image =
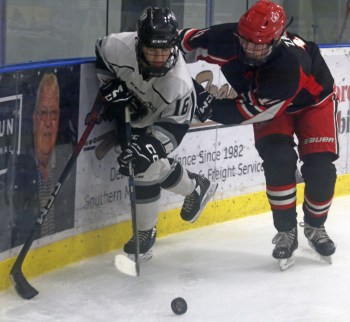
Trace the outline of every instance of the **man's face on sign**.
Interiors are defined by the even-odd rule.
[[[44,84],[41,89],[41,93],[39,93],[38,100],[33,116],[34,124],[33,123],[34,131],[34,137],[36,153],[38,155],[50,155],[55,147],[57,136],[59,124],[59,116],[60,112],[59,105],[59,97],[58,88],[52,86],[48,86]]]

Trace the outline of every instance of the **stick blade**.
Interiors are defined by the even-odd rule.
[[[16,271],[15,269],[15,271],[11,271],[10,275],[10,279],[18,295],[19,295],[24,299],[30,299],[36,296],[39,292],[32,286],[29,283],[24,276],[21,270]]]
[[[135,277],[139,275],[137,267],[137,264],[132,260],[126,256],[124,255],[117,255],[116,254],[114,263],[116,267],[120,272],[130,276],[134,276]]]

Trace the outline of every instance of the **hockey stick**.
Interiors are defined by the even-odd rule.
[[[124,255],[117,255],[115,258],[115,265],[118,270],[123,273],[128,275],[135,276],[139,276],[140,271],[139,254],[139,246],[137,225],[136,218],[136,197],[135,188],[134,173],[133,164],[131,161],[129,164],[129,176],[128,180],[130,193],[131,215],[132,219],[132,224],[133,236],[135,247],[135,254],[134,261]],[[131,137],[130,112],[128,106],[125,110],[125,128],[127,145],[130,145]]]
[[[25,241],[23,246],[10,272],[10,279],[17,293],[24,299],[31,299],[39,293],[34,287],[29,284],[22,271],[22,265],[29,250],[40,227],[45,219],[61,188],[61,187],[76,161],[78,156],[94,126],[97,118],[103,106],[100,102],[100,94],[98,94],[96,98],[89,117],[87,121],[87,125],[79,141],[75,146],[69,160],[66,165],[58,181],[45,206],[40,211],[40,215],[36,220],[31,230],[29,235]]]
[[[102,160],[105,156],[113,147],[117,145],[115,132],[116,131],[112,130],[97,138],[98,140],[102,140],[102,141],[95,149],[95,153],[96,157],[98,160]]]

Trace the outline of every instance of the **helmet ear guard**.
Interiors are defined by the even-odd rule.
[[[238,35],[242,49],[241,57],[246,64],[256,66],[263,63],[271,53],[276,46],[280,43],[280,39],[286,28],[286,13],[282,7],[268,0],[260,0],[253,5],[239,20],[238,27]],[[250,50],[248,51],[248,45]]]
[[[144,78],[164,76],[167,72],[175,66],[179,55],[178,42],[178,24],[175,15],[170,9],[166,8],[148,7],[141,14],[137,24],[136,53],[140,72]],[[151,66],[147,60],[143,51],[143,47],[152,48],[157,48],[170,49],[170,54],[168,59],[162,66],[158,67]]]

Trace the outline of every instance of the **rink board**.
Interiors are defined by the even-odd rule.
[[[36,240],[24,264],[24,274],[30,278],[79,260],[102,253],[118,249],[130,238],[131,230],[127,180],[119,174],[116,159],[117,153],[114,147],[103,150],[103,145],[113,129],[111,124],[104,124],[95,128],[78,159],[76,174],[74,227],[46,237]],[[252,126],[224,127],[210,123],[194,124],[181,145],[172,155],[188,169],[205,175],[210,179],[220,184],[214,198],[197,222],[192,225],[180,219],[179,212],[184,198],[164,192],[161,199],[158,232],[160,237],[176,232],[270,211],[264,191],[264,176],[260,159],[254,147]],[[350,193],[349,161],[350,134],[350,76],[346,72],[349,68],[349,48],[323,49],[324,55],[336,79],[340,103],[338,114],[339,137],[341,157],[337,162],[338,178],[336,189],[336,196]],[[94,100],[98,86],[94,71],[93,64],[81,64],[80,81],[78,131],[78,137],[84,131],[84,119]],[[200,80],[212,92],[217,92],[219,96],[234,96],[234,92],[230,89],[221,73],[214,66],[199,63],[189,66],[193,76]],[[15,247],[0,254],[0,290],[11,286],[7,277],[20,247]],[[302,202],[303,183],[298,185],[298,203]]]

